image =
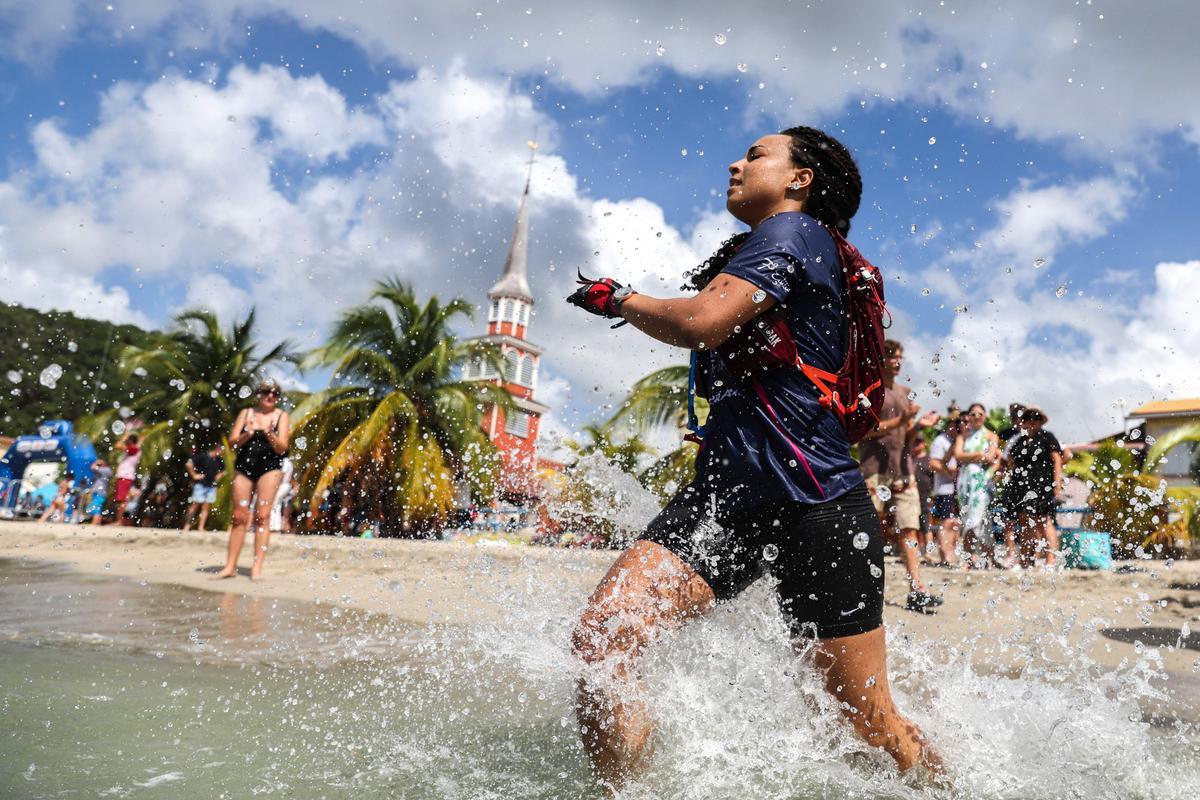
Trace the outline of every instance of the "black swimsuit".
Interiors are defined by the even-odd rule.
[[[235,470],[255,482],[268,472],[281,470],[286,451],[282,453],[276,452],[262,431],[257,431],[240,447],[235,463]],[[277,432],[282,411],[276,418],[272,428],[272,432]],[[252,418],[254,412],[252,410],[247,413]],[[248,417],[247,424],[251,421]]]

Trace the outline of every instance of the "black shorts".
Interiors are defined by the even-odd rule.
[[[678,493],[648,527],[641,539],[664,546],[695,569],[711,588],[719,601],[733,598],[767,572],[777,579],[780,609],[788,619],[794,635],[826,638],[856,635],[882,626],[883,604],[883,538],[879,520],[864,484],[835,499],[818,504],[781,501],[727,516],[714,509],[716,503],[691,486]]]

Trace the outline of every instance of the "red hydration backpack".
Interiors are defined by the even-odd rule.
[[[883,281],[880,271],[835,229],[828,229],[838,249],[846,288],[846,313],[848,321],[848,334],[845,360],[836,374],[802,363],[783,312],[777,308],[756,318],[739,333],[725,342],[718,351],[734,374],[744,379],[755,379],[756,374],[783,366],[797,366],[820,391],[820,404],[836,413],[845,428],[849,442],[853,445],[877,427],[883,399],[884,330],[892,322],[885,306]]]

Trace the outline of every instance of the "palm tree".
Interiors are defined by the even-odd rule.
[[[681,435],[687,431],[689,379],[689,366],[677,365],[658,370],[638,380],[605,426],[609,431],[625,427],[641,435],[664,426],[674,427]],[[684,442],[677,448],[660,457],[638,476],[644,486],[662,497],[670,496],[678,487],[691,483],[695,476],[695,460],[698,449],[692,442]],[[697,415],[701,420],[707,416],[708,406],[704,399],[697,397],[695,401]]]
[[[407,531],[427,530],[441,523],[453,505],[455,480],[465,479],[476,497],[490,497],[495,476],[497,453],[481,427],[482,410],[491,403],[510,409],[512,398],[499,384],[484,380],[463,380],[455,376],[462,364],[476,359],[490,362],[495,374],[503,374],[504,362],[497,347],[481,341],[459,341],[450,331],[451,322],[460,315],[473,316],[473,307],[459,297],[443,305],[435,296],[420,304],[411,287],[394,277],[377,283],[368,303],[348,310],[336,324],[327,345],[311,353],[304,364],[334,368],[330,387],[308,397],[297,409],[293,439],[303,455],[299,484],[314,516],[327,492],[338,482],[351,489],[378,519],[392,519]]]
[[[1146,455],[1146,472],[1156,471],[1160,466],[1166,454],[1181,444],[1200,442],[1200,421],[1176,427],[1157,439]],[[1192,449],[1192,458],[1189,465],[1189,474],[1193,481],[1200,484],[1200,448],[1193,444]]]

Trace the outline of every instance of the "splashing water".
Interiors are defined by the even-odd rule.
[[[477,552],[467,570],[480,587],[496,587],[498,614],[478,613],[470,624],[408,623],[343,607],[349,600],[322,606],[122,584],[81,585],[77,578],[30,595],[28,579],[0,581],[0,640],[42,642],[23,656],[29,668],[0,679],[0,691],[13,702],[9,724],[20,733],[10,761],[24,770],[34,761],[38,791],[55,787],[51,762],[36,754],[43,720],[120,728],[126,736],[107,736],[123,755],[106,750],[80,773],[93,791],[168,780],[175,797],[210,795],[310,798],[352,793],[357,797],[600,798],[581,748],[573,708],[575,681],[582,668],[570,651],[571,632],[594,581],[616,554],[534,549]],[[1102,625],[1047,613],[1025,617],[1012,635],[990,634],[989,609],[976,609],[977,633],[959,642],[929,642],[894,625],[888,634],[891,685],[897,703],[939,749],[948,766],[951,789],[922,788],[897,772],[888,757],[865,746],[846,725],[802,647],[795,653],[768,579],[650,647],[637,694],[658,720],[653,762],[621,798],[1061,798],[1190,798],[1200,791],[1200,738],[1189,724],[1147,720],[1142,709],[1163,698],[1152,681],[1161,671],[1153,647],[1117,671],[1102,671],[1085,655]],[[574,477],[600,498],[589,512],[609,515],[623,528],[640,531],[659,505],[632,477],[593,453]],[[422,589],[403,583],[368,550],[338,544],[339,559],[366,559],[384,591],[400,595]],[[63,662],[44,662],[65,644],[100,649],[74,679]],[[1065,635],[1081,623],[1090,633],[1072,646]],[[17,693],[17,674],[44,676],[44,688],[24,678]]]

